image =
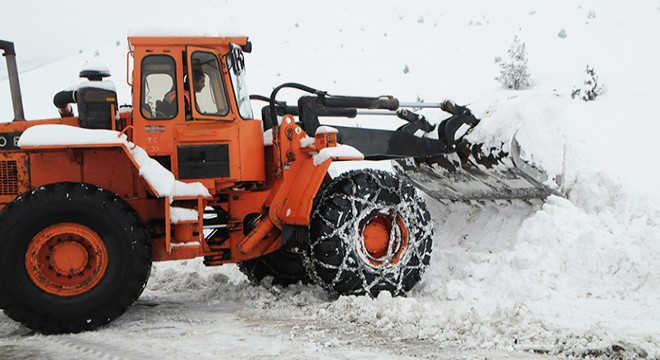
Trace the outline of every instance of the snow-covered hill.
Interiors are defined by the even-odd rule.
[[[26,115],[31,119],[57,116],[51,96],[77,81],[78,69],[87,62],[109,65],[122,102],[130,102],[130,90],[124,81],[127,34],[248,34],[255,49],[246,59],[251,93],[268,94],[277,84],[295,80],[337,94],[376,96],[389,93],[403,100],[439,101],[448,98],[470,106],[483,121],[472,136],[487,141],[510,137],[515,130],[527,156],[549,171],[563,175],[566,198],[553,197],[534,205],[443,205],[427,198],[436,222],[432,265],[408,298],[328,297],[320,289],[304,286],[287,288],[250,286],[234,266],[206,269],[198,262],[157,264],[151,280],[138,305],[109,326],[92,333],[63,336],[20,336],[27,331],[0,315],[0,358],[56,358],[111,356],[122,358],[343,358],[383,357],[480,358],[617,357],[660,357],[660,189],[656,186],[660,171],[655,159],[660,122],[653,107],[660,95],[660,48],[660,2],[655,1],[406,1],[263,2],[239,0],[175,2],[170,0],[135,4],[119,0],[109,14],[106,5],[74,0],[65,5],[42,1],[13,2],[4,9],[10,16],[0,24],[0,38],[16,42]],[[515,35],[526,43],[532,87],[521,91],[508,90],[493,79],[500,74],[496,57],[503,59]],[[570,99],[571,88],[581,85],[586,65],[593,66],[608,90],[593,103]],[[0,120],[13,118],[4,66],[0,70]],[[394,126],[397,120],[368,118],[360,126]],[[429,119],[440,120],[445,114],[426,110]],[[285,93],[292,100],[299,94]]]

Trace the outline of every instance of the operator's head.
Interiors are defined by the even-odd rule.
[[[193,73],[193,86],[196,93],[198,93],[204,88],[205,84],[205,74],[200,70],[195,70]]]

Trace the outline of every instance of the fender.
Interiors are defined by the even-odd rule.
[[[263,238],[275,228],[282,230],[284,225],[290,225],[306,227],[310,225],[310,217],[314,200],[327,175],[328,169],[333,160],[353,160],[362,159],[361,153],[344,155],[339,153],[328,156],[319,157],[320,152],[338,147],[336,130],[327,132],[319,131],[313,139],[309,138],[299,125],[295,124],[294,119],[291,115],[286,115],[283,119],[282,124],[274,129],[275,166],[278,179],[264,203],[268,210],[268,216],[263,217],[252,232],[237,247],[242,254],[249,254]]]
[[[331,153],[338,146],[336,130],[327,127],[323,128],[330,131],[318,131],[313,139],[308,137],[301,127],[296,124],[292,116],[286,115],[276,134],[277,140],[273,142],[275,147],[279,147],[278,171],[281,175],[281,181],[270,203],[269,215],[273,223],[280,228],[285,225],[309,226],[311,212],[314,200],[328,172],[329,167],[333,160],[351,160],[362,159],[361,154],[339,155],[321,156],[321,153]]]
[[[12,152],[19,160],[21,170],[17,172],[17,181],[29,190],[49,184],[61,182],[78,182],[99,186],[128,201],[146,222],[163,216],[162,204],[168,194],[159,194],[159,190],[140,175],[140,167],[125,139],[116,136],[120,133],[113,131],[83,129],[71,126],[54,125],[32,126],[24,132],[19,141],[20,151]],[[72,134],[103,131],[109,141],[105,143],[93,144],[85,144],[84,135],[78,144],[65,144],[72,136],[59,136],[65,133]],[[58,134],[58,136],[44,137],[47,133]],[[52,137],[52,141],[44,140]]]

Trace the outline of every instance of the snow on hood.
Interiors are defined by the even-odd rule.
[[[30,146],[44,146],[102,144],[128,144],[126,135],[112,130],[95,129],[93,130],[66,125],[52,124],[45,124],[30,127],[21,135],[18,144],[19,147]]]
[[[18,147],[31,146],[91,145],[110,144],[120,144],[128,148],[139,167],[139,173],[152,187],[161,198],[167,196],[171,199],[175,196],[211,196],[207,188],[200,183],[186,183],[176,180],[173,174],[159,163],[148,155],[143,149],[128,141],[126,135],[113,130],[87,129],[67,125],[51,124],[46,124],[29,127],[21,136],[18,143]]]

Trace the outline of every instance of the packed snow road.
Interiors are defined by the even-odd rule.
[[[0,340],[0,359],[181,359],[185,358],[208,359],[226,358],[233,359],[269,358],[276,359],[351,359],[373,357],[388,359],[426,358],[468,359],[489,357],[494,358],[522,359],[530,358],[530,354],[493,350],[462,350],[454,347],[442,348],[433,341],[421,341],[384,338],[372,329],[361,329],[356,325],[337,323],[327,320],[307,320],[295,315],[290,319],[268,313],[265,309],[251,310],[228,307],[221,308],[202,302],[153,304],[140,301],[121,320],[106,328],[92,333],[52,336],[35,335],[17,326],[5,326],[3,317],[2,336]]]
[[[237,359],[269,358],[276,359],[351,359],[373,357],[386,359],[429,358],[460,359],[486,358],[497,359],[513,359],[546,358],[529,352],[474,349],[465,349],[449,344],[441,344],[431,339],[417,340],[406,335],[392,337],[377,327],[366,327],[359,322],[318,317],[305,318],[313,308],[303,304],[287,303],[285,297],[313,297],[322,304],[317,289],[301,289],[279,292],[272,288],[268,290],[240,289],[252,293],[251,300],[241,305],[262,307],[250,308],[208,300],[204,291],[168,296],[145,296],[124,316],[109,326],[98,331],[72,335],[44,336],[32,333],[27,329],[12,323],[3,315],[0,319],[0,359],[181,359],[185,358],[208,359],[226,358]],[[286,306],[273,302],[286,302]],[[170,302],[174,298],[182,302]]]

